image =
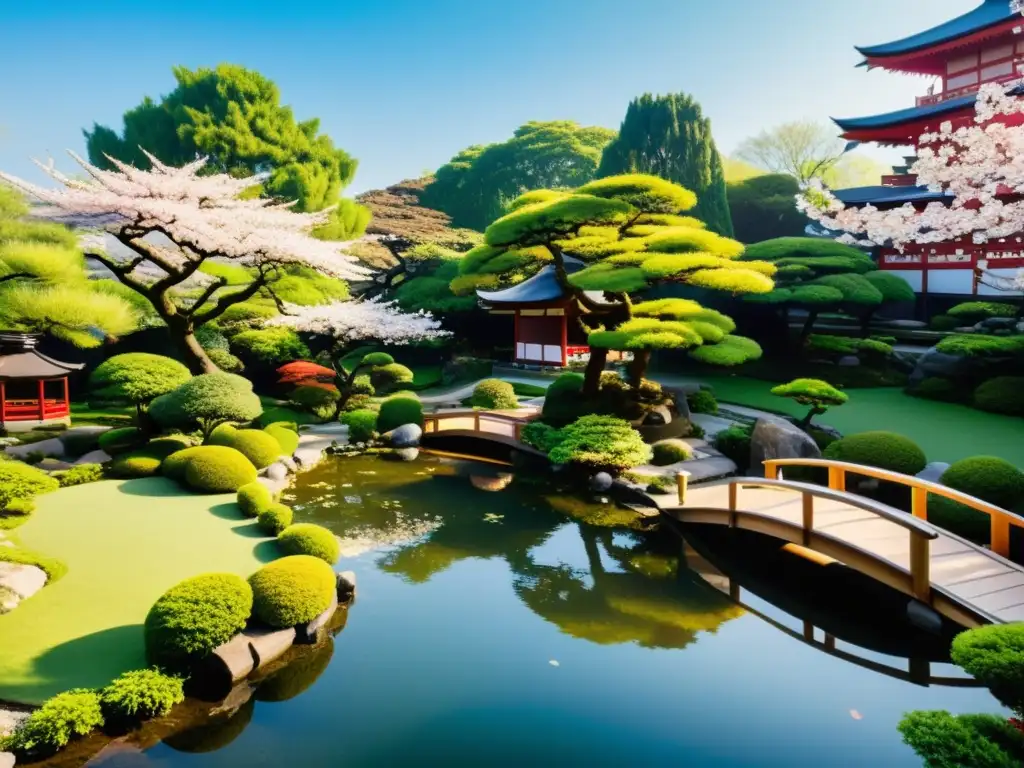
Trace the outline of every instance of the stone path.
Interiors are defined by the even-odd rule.
[[[419,396],[422,403],[432,405],[453,403],[458,405],[461,400],[472,395],[475,388],[484,378],[480,380],[453,388],[424,390]],[[513,383],[527,384],[547,388],[555,379],[525,375],[502,375],[500,379]]]

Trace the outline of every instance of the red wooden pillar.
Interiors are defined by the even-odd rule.
[[[562,362],[562,366],[566,367],[568,362],[567,355],[567,339],[568,317],[567,315],[568,309],[567,307],[563,312],[561,320],[561,340]]]
[[[45,382],[41,378],[38,382],[39,414],[39,420],[45,420],[46,417],[45,412]]]
[[[6,399],[5,382],[0,380],[0,423],[6,423]]]
[[[62,379],[63,386],[63,390],[64,410],[65,415],[70,414],[70,410],[69,389],[67,376]]]

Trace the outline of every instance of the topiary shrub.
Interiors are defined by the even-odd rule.
[[[261,510],[269,506],[275,502],[274,495],[268,487],[257,480],[240,487],[237,492],[237,503],[244,516],[256,518]]]
[[[184,700],[183,682],[181,678],[165,674],[157,669],[145,669],[126,672],[115,679],[100,692],[100,701],[103,713],[108,722],[132,723],[168,714],[174,706]]]
[[[741,425],[735,424],[716,434],[714,444],[716,449],[736,464],[739,470],[743,471],[749,467],[751,452],[751,439],[753,427],[749,425]]]
[[[616,474],[648,462],[651,457],[651,450],[644,442],[641,436],[627,421],[609,416],[589,415],[580,418],[561,430],[558,444],[549,453],[550,462],[557,464],[571,464],[593,472],[604,471]]]
[[[179,429],[187,431],[199,426],[206,437],[215,427],[224,422],[250,422],[262,413],[262,406],[258,397],[252,390],[252,383],[241,376],[221,372],[196,376],[175,390],[154,400],[150,405],[149,414],[156,423],[165,429]]]
[[[964,321],[954,316],[946,314],[933,316],[929,321],[929,326],[931,330],[941,332],[948,332],[964,325]]]
[[[335,406],[341,396],[339,390],[330,384],[306,384],[295,388],[289,396],[289,401],[298,408],[320,416],[328,416],[333,414]]]
[[[281,455],[281,447],[277,439],[263,430],[255,429],[235,429],[225,425],[214,430],[207,442],[211,445],[219,445],[233,448],[241,453],[259,470],[275,462]]]
[[[344,414],[340,421],[349,427],[349,443],[355,443],[368,442],[376,438],[378,434],[378,414],[369,410],[355,410]]]
[[[940,377],[926,377],[908,390],[908,394],[917,397],[945,402],[955,402],[960,399],[958,389],[951,380]]]
[[[126,479],[156,476],[160,471],[162,459],[144,452],[134,452],[117,456],[109,465],[109,473],[112,477]]]
[[[171,435],[157,438],[149,441],[143,449],[145,453],[163,459],[179,451],[193,446],[193,442],[187,437],[183,435]]]
[[[293,555],[279,559],[264,566],[249,578],[253,596],[253,615],[261,621],[274,628],[285,628],[311,621],[325,611],[331,604],[337,588],[335,575],[331,567],[319,558],[308,555]]]
[[[1007,415],[1024,417],[1024,398],[1022,394],[1024,390],[1024,377],[1018,376],[1001,376],[989,380],[978,386],[973,395],[972,404],[980,410]]]
[[[989,301],[972,301],[959,304],[948,310],[948,315],[958,319],[961,325],[966,321],[971,323],[994,317],[1007,318],[1014,318],[1017,313],[1017,307],[1013,304]]]
[[[561,441],[561,431],[541,421],[532,421],[524,426],[521,431],[521,440],[525,443],[544,453],[549,453]]]
[[[192,378],[192,373],[180,362],[165,356],[140,352],[133,352],[113,356],[99,365],[88,378],[93,397],[108,400],[132,403],[141,413],[146,405],[157,397],[172,391]]]
[[[585,406],[581,393],[584,382],[584,376],[578,373],[568,372],[562,374],[548,387],[545,397],[542,413],[542,418],[547,422],[554,424],[561,424],[570,422],[586,413]]]
[[[278,542],[287,555],[310,555],[325,561],[329,565],[333,565],[337,560],[340,554],[340,544],[337,537],[328,529],[319,525],[307,523],[302,523],[289,526],[278,535]]]
[[[139,429],[134,427],[127,427],[108,430],[101,433],[98,439],[99,448],[112,457],[135,450],[145,444],[147,435]]]
[[[313,357],[311,352],[295,331],[282,325],[251,330],[243,331],[230,337],[231,350],[247,365],[253,364],[277,368],[287,362]]]
[[[61,487],[68,487],[103,480],[104,474],[102,465],[94,463],[87,463],[74,466],[66,470],[55,471],[51,474],[51,478],[57,480]]]
[[[701,389],[687,395],[687,402],[691,413],[695,413],[714,414],[718,413],[718,403],[716,398],[711,390]]]
[[[257,521],[260,528],[264,530],[267,534],[276,536],[286,529],[292,523],[293,513],[290,507],[280,503],[273,502],[268,505],[261,507],[257,513]]]
[[[1010,357],[1024,354],[1024,335],[1011,336],[963,335],[952,335],[941,340],[935,347],[936,351],[946,354],[967,357],[983,358],[994,357]]]
[[[825,458],[880,468],[908,475],[915,475],[926,466],[927,460],[923,450],[910,439],[896,433],[881,431],[870,431],[847,436],[830,444],[823,453]]]
[[[898,726],[904,742],[918,754],[929,768],[1016,768],[1024,763],[1024,735],[1003,717],[989,714],[971,714],[953,715],[946,711],[913,711],[904,716]]]
[[[1024,472],[1001,458],[989,456],[976,456],[955,462],[949,466],[939,479],[941,484],[1009,510],[1013,509],[1024,501]],[[936,496],[930,496],[928,506],[928,519],[937,525],[975,542],[986,543],[990,540],[990,521],[988,515],[958,502]]]
[[[186,469],[191,458],[199,452],[205,446],[195,446],[178,451],[165,458],[161,466],[161,471],[164,476],[178,482],[184,482]]]
[[[809,406],[810,410],[796,425],[802,429],[806,429],[810,424],[814,416],[826,413],[830,407],[845,404],[848,400],[848,396],[827,382],[818,379],[800,378],[770,389],[772,394],[793,399],[798,403],[805,406]]]
[[[481,381],[474,389],[471,401],[472,406],[476,407],[494,409],[514,409],[518,407],[518,399],[515,394],[512,384],[501,380],[492,378]]]
[[[215,365],[223,372],[239,374],[243,372],[245,367],[242,360],[225,349],[219,349],[215,348],[206,350],[206,354]]]
[[[235,492],[242,486],[255,480],[257,476],[257,470],[247,458],[237,450],[226,446],[205,445],[189,450],[196,451],[188,458],[185,468],[184,483],[194,490],[209,493]]]
[[[58,481],[39,469],[17,461],[1,461],[0,466],[0,509],[5,509],[14,499],[30,499],[38,495],[55,491],[60,487]]]
[[[667,439],[655,443],[651,446],[652,450],[652,458],[651,463],[657,466],[666,466],[690,459],[692,455],[691,449],[684,441],[676,439]]]
[[[99,695],[95,692],[85,689],[74,689],[52,696],[21,723],[4,746],[21,758],[33,759],[52,755],[76,738],[87,735],[104,724]]]
[[[289,456],[293,455],[297,449],[299,444],[299,437],[296,431],[288,428],[281,423],[275,423],[263,428],[265,432],[277,441],[281,454]]]
[[[234,574],[210,573],[184,580],[164,593],[151,608],[145,620],[144,633],[147,657],[152,664],[170,669],[186,669],[209,654],[244,628],[252,611],[253,594],[248,582]]]
[[[414,424],[422,426],[423,422],[422,405],[417,396],[410,394],[401,394],[390,397],[383,402],[377,415],[377,430],[381,433],[385,433],[405,424]]]

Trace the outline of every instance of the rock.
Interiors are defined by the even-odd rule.
[[[298,471],[298,466],[292,456],[281,456],[276,463],[283,465],[289,473],[293,474]]]
[[[939,634],[943,626],[943,621],[940,615],[928,606],[916,600],[911,600],[907,606],[907,618],[912,625],[931,634]]]
[[[74,465],[94,463],[101,464],[111,461],[112,457],[103,450],[98,449],[87,453],[75,460]]]
[[[222,675],[233,684],[245,679],[255,669],[255,660],[249,645],[249,639],[243,634],[238,634],[231,639],[214,650],[204,663],[208,674]]]
[[[688,481],[691,485],[698,482],[728,477],[736,474],[738,468],[735,462],[723,455],[716,455],[708,458],[687,462],[686,466],[689,476]]]
[[[857,367],[861,365],[861,362],[858,357],[851,355],[839,357],[839,359],[836,364],[841,367]]]
[[[267,466],[265,476],[272,481],[279,482],[287,480],[289,473],[288,467],[278,461],[268,467]]]
[[[60,471],[69,469],[73,467],[74,463],[51,458],[47,458],[35,465],[39,469],[46,472]]]
[[[70,428],[61,433],[61,439],[64,440],[70,437],[82,435],[99,435],[113,428],[109,426],[93,425],[85,425]]]
[[[419,448],[415,447],[407,447],[403,448],[399,448],[393,451],[393,455],[399,460],[409,462],[416,460],[418,458]]]
[[[651,409],[644,417],[642,421],[642,425],[663,425],[671,423],[673,419],[672,413],[668,406],[664,405],[660,405]]]
[[[611,475],[605,472],[598,472],[589,479],[588,486],[592,491],[599,492],[605,492],[611,489],[613,483],[613,479]]]
[[[923,480],[938,483],[942,475],[951,465],[945,462],[929,462],[924,469],[917,473],[916,477]]]
[[[31,565],[4,562],[0,562],[0,587],[4,587],[14,593],[22,600],[33,595],[45,586],[47,579],[47,575],[41,568]]]
[[[1018,322],[1017,318],[1001,317],[993,317],[984,319],[975,325],[975,329],[982,332],[999,330],[1014,331]]]
[[[416,424],[405,424],[383,435],[383,439],[393,447],[398,448],[404,448],[415,447],[419,445],[422,434],[422,428]]]
[[[295,627],[296,636],[294,642],[297,644],[314,644],[319,640],[338,607],[338,602],[337,591],[332,596],[332,601],[326,610],[313,620],[304,624]]]
[[[894,328],[919,329],[925,329],[929,326],[926,322],[914,320],[900,319],[888,320],[883,323],[878,324],[884,326]]]
[[[9,752],[0,752],[0,768],[14,768],[15,764],[15,756]]]
[[[821,452],[814,440],[802,430],[783,420],[757,419],[751,438],[751,471],[756,473],[761,470],[763,462],[768,459],[785,458],[821,458]]]
[[[45,456],[52,457],[64,457],[64,448],[63,444],[59,438],[49,438],[49,439],[27,444],[9,446],[5,449],[6,453],[19,459],[24,460],[31,454],[37,452],[42,452]]]
[[[1017,333],[1024,334],[1024,321],[1019,321],[1016,326],[1015,329]]]
[[[247,640],[257,670],[262,668],[285,653],[295,642],[297,634],[295,628],[279,629],[261,629],[251,628],[246,630],[240,635]]]
[[[927,377],[941,377],[970,384],[998,375],[1005,367],[1008,357],[966,357],[938,352],[935,348],[931,348],[919,358],[909,378],[908,384],[912,387]]]
[[[344,571],[336,573],[337,589],[337,594],[339,602],[344,602],[355,596],[356,588],[356,574],[352,571]]]

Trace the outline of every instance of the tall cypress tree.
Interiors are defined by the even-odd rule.
[[[731,237],[733,230],[726,192],[723,165],[712,136],[710,120],[703,115],[700,105],[690,96],[682,93],[657,96],[647,93],[630,102],[617,138],[605,147],[597,173],[598,178],[627,173],[653,174],[696,192],[699,203],[692,214],[706,223],[708,228]]]

